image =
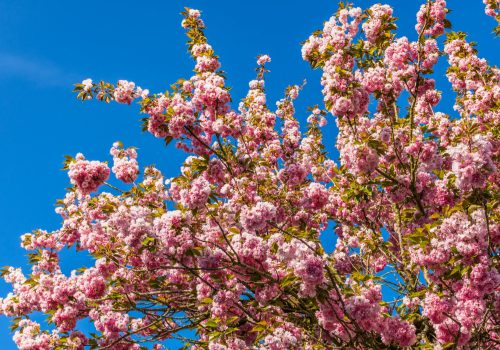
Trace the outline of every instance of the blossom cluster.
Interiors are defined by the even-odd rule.
[[[88,161],[80,152],[76,157],[74,162],[69,165],[68,177],[69,176],[72,184],[76,186],[79,191],[83,194],[87,194],[95,191],[108,179],[110,172],[109,167],[104,163],[97,161]]]
[[[120,143],[115,143],[111,149],[110,153],[113,157],[113,165],[112,170],[115,174],[118,179],[126,183],[130,183],[134,182],[137,177],[139,173],[139,166],[137,160],[137,153],[134,148],[120,149]]]

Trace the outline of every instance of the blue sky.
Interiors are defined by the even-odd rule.
[[[219,56],[233,91],[233,100],[237,101],[245,95],[248,81],[254,77],[255,57],[266,52],[272,57],[267,84],[270,102],[279,99],[286,85],[309,81],[299,100],[297,109],[303,121],[307,106],[321,103],[319,71],[313,72],[300,57],[300,44],[335,11],[337,0],[305,1],[301,0],[203,1],[186,0],[178,1],[68,1],[0,0],[0,147],[4,166],[0,174],[0,243],[0,265],[26,266],[25,252],[19,246],[19,235],[37,228],[52,230],[58,227],[60,219],[54,212],[54,202],[63,195],[68,182],[67,174],[60,170],[64,155],[82,152],[90,159],[109,160],[108,150],[115,140],[139,147],[139,160],[142,165],[155,164],[168,176],[177,175],[182,156],[173,146],[165,149],[161,141],[148,134],[141,134],[137,106],[78,102],[72,92],[72,84],[89,77],[114,82],[119,79],[128,79],[153,92],[161,91],[181,77],[189,78],[193,65],[186,52],[184,31],[180,26],[182,6],[202,9],[209,40]],[[469,39],[478,43],[479,55],[498,65],[498,40],[490,33],[496,22],[485,15],[482,1],[448,0],[453,11],[450,17],[455,29],[470,33]],[[422,2],[414,0],[400,1],[386,1],[394,7],[401,33],[415,39],[415,13]],[[8,320],[0,315],[0,343],[3,350],[15,349],[8,328]],[[64,267],[68,269],[85,263],[84,257],[65,254]],[[446,96],[449,86],[441,77],[437,84],[445,93],[443,109],[450,112],[451,99]],[[327,128],[327,144],[332,155],[335,132],[332,121]],[[364,8],[377,1],[359,0],[355,4]],[[0,295],[5,295],[10,289],[0,281]]]

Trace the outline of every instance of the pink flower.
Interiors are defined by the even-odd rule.
[[[312,183],[305,189],[305,195],[306,205],[312,209],[321,209],[327,204],[329,195],[328,191],[323,185],[316,183]]]
[[[185,207],[193,209],[203,207],[206,203],[211,192],[210,183],[203,178],[202,177],[198,177],[190,184],[190,188],[181,190],[180,193],[180,201]]]
[[[498,0],[483,0],[483,2],[486,6],[485,7],[485,14],[492,17],[496,17],[499,12],[500,14],[500,1]]]
[[[88,269],[79,278],[78,284],[81,289],[85,295],[89,298],[96,299],[101,297],[104,295],[106,288],[105,280],[101,274],[95,269]]]
[[[205,56],[201,56],[197,57],[197,63],[195,69],[199,72],[213,72],[217,70],[220,66],[220,64],[217,58],[213,57]]]
[[[391,22],[393,12],[392,8],[388,5],[374,4],[369,10],[370,15],[369,20],[362,25],[363,32],[364,32],[369,43],[374,43],[378,39],[385,29],[384,27]]]
[[[89,91],[91,90],[93,86],[92,79],[86,79],[82,81],[83,86],[84,84],[83,90],[87,92],[91,92]]]
[[[130,183],[134,182],[137,177],[139,173],[139,166],[137,160],[137,154],[134,148],[120,149],[121,148],[119,143],[115,143],[111,149],[110,152],[113,157],[114,164],[112,170],[115,174],[118,179],[126,183]]]
[[[444,31],[444,22],[446,15],[447,10],[446,7],[446,1],[442,0],[434,0],[422,5],[417,15],[417,24],[415,27],[416,31],[420,33],[425,27],[424,34],[432,36],[436,36],[441,35]]]
[[[241,212],[240,220],[244,228],[249,231],[257,231],[262,229],[267,226],[267,221],[270,221],[274,219],[276,215],[276,207],[272,204],[268,202],[258,202],[253,208],[244,207]]]
[[[324,276],[324,263],[321,258],[315,257],[309,257],[304,260],[300,261],[295,270],[298,276],[301,277],[306,284],[314,285],[318,285],[323,282]]]
[[[440,298],[435,294],[431,293],[427,293],[424,300],[423,307],[423,315],[429,318],[434,324],[438,324],[444,321],[446,318],[445,314],[450,312],[451,308],[451,303],[445,298]]]
[[[199,18],[201,14],[199,10],[193,9],[189,9],[188,14],[189,17],[198,18]]]
[[[126,104],[130,104],[136,96],[135,89],[135,83],[124,80],[119,80],[114,92],[114,97],[117,102]]]
[[[270,56],[266,55],[262,55],[258,57],[257,64],[260,65],[264,65],[269,62],[271,62],[271,60]]]
[[[396,318],[387,318],[386,321],[386,328],[382,335],[382,339],[383,343],[388,345],[394,343],[403,348],[409,347],[413,345],[417,340],[416,335],[416,329],[414,325],[406,321],[400,320]]]
[[[75,161],[70,164],[68,174],[72,184],[77,186],[78,190],[83,194],[87,194],[96,191],[100,185],[101,185],[108,179],[110,172],[109,167],[104,163],[97,161],[88,161],[80,154],[78,154]]]

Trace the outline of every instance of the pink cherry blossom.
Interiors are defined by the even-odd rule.
[[[87,161],[82,154],[78,154],[74,162],[70,162],[68,174],[72,184],[74,184],[82,194],[87,194],[95,191],[108,179],[110,172],[109,167],[104,163],[97,161]]]

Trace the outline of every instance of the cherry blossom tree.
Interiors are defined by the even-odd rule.
[[[265,79],[271,59],[268,55],[258,56],[256,76],[236,110],[230,106],[231,98],[217,55],[207,41],[199,10],[186,9],[182,23],[189,39],[189,51],[196,63],[193,77],[177,81],[168,92],[154,94],[122,79],[116,85],[87,79],[75,87],[79,99],[130,104],[137,100],[144,115],[143,129],[187,152],[178,177],[166,180],[156,167],[139,167],[137,151],[115,142],[110,150],[113,166],[77,155],[64,162],[72,185],[57,207],[63,225],[53,232],[38,230],[22,236],[22,246],[30,252],[31,271],[27,276],[18,268],[4,268],[3,275],[14,291],[0,301],[0,312],[13,318],[14,339],[20,349],[162,349],[169,339],[181,339],[189,349],[231,349],[491,349],[500,347],[499,326],[500,309],[498,259],[500,236],[498,198],[499,170],[500,70],[481,58],[464,33],[450,31],[445,0],[429,0],[422,5],[416,16],[417,41],[395,35],[396,19],[390,6],[378,4],[364,10],[341,2],[338,11],[302,44],[302,57],[320,72],[324,106],[311,106],[305,132],[301,132],[294,105],[303,86],[290,86],[273,109],[266,100]],[[447,77],[457,98],[451,116],[439,111],[441,92],[436,89],[433,70],[440,57],[448,62]],[[68,276],[61,272],[59,251],[73,246],[94,256],[93,266],[74,271]],[[338,162],[327,157],[321,128],[328,122],[336,122],[339,131],[335,142],[341,157]],[[332,253],[326,252],[319,238],[322,231],[336,244]],[[499,1],[484,0],[486,13],[498,17]],[[83,333],[76,324],[81,319],[91,320],[96,333]],[[40,325],[29,317],[37,311],[47,315],[49,325]],[[111,175],[124,182],[120,189],[106,182]]]

